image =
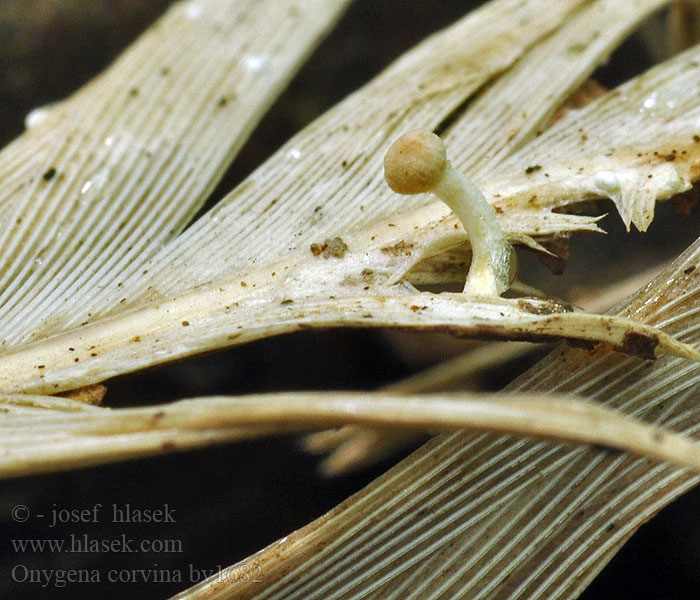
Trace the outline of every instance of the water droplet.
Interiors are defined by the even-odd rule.
[[[291,149],[287,154],[287,157],[292,159],[297,160],[301,157],[301,153],[299,149],[293,148],[295,149]]]
[[[92,174],[91,178],[84,183],[80,191],[81,196],[86,196],[89,191],[91,199],[95,197],[105,185],[108,182],[110,169],[107,165],[99,170]]]
[[[611,171],[600,171],[594,174],[594,183],[597,188],[606,193],[611,194],[617,194],[620,190],[620,183],[616,174]]]
[[[684,191],[690,187],[690,183],[682,178],[676,168],[670,164],[666,163],[657,166],[654,172],[654,181],[657,187],[656,195],[659,200],[664,200]]]
[[[104,142],[106,146],[111,146],[114,142],[114,138],[111,136],[109,136],[105,138]]]
[[[652,109],[656,107],[658,102],[658,96],[657,92],[653,92],[643,100],[643,108],[648,110]]]
[[[200,17],[202,13],[202,8],[198,2],[191,1],[185,4],[184,8],[185,14],[188,18],[192,19],[196,19]]]
[[[254,72],[260,72],[264,67],[267,61],[266,57],[254,55],[246,57],[244,62],[246,67],[250,70]]]
[[[32,110],[26,115],[24,124],[26,129],[31,129],[43,123],[47,120],[49,113],[50,113],[51,105],[47,105],[45,106],[39,107]]]

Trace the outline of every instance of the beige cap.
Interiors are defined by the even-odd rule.
[[[416,194],[430,191],[438,185],[443,177],[447,164],[446,150],[443,142],[438,136],[431,132],[423,130],[417,130],[406,133],[394,142],[385,154],[384,163],[384,171],[385,179],[390,188],[399,194]]]

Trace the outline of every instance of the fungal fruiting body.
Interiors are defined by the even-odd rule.
[[[463,292],[472,294],[497,296],[507,290],[515,274],[514,253],[498,224],[495,211],[478,188],[466,176],[455,170],[447,159],[445,147],[441,139],[431,131],[417,130],[406,133],[393,143],[386,153],[384,161],[384,173],[387,184],[395,192],[408,195],[431,192],[445,202],[461,221],[469,237],[472,249],[472,261]]]

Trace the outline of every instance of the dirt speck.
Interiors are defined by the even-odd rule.
[[[373,282],[375,278],[375,275],[373,270],[366,268],[362,270],[361,275],[361,279],[366,282],[369,283]]]
[[[382,247],[381,250],[384,253],[396,256],[405,255],[409,256],[412,254],[413,244],[404,242],[403,240],[393,245]]]
[[[520,310],[536,315],[542,315],[559,314],[573,311],[573,308],[567,304],[563,304],[551,301],[534,303],[523,299],[518,301],[518,306]]]
[[[263,214],[270,210],[274,205],[278,202],[279,198],[275,198],[271,200],[262,211]]]
[[[342,258],[348,249],[347,244],[339,237],[325,239],[323,243],[314,243],[310,245],[310,250],[314,256],[322,256],[327,259],[332,257],[337,258]]]
[[[653,334],[652,335],[633,331],[628,331],[624,336],[621,351],[627,354],[633,355],[645,359],[652,360],[656,358],[655,353],[655,349],[659,343],[659,339],[657,335]]]

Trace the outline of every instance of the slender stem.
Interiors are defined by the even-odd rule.
[[[497,220],[495,211],[478,188],[468,178],[457,171],[448,164],[440,184],[432,191],[450,207],[465,227],[471,243],[473,258],[465,286],[464,292],[482,295],[499,295],[509,288],[511,246],[505,238]]]

